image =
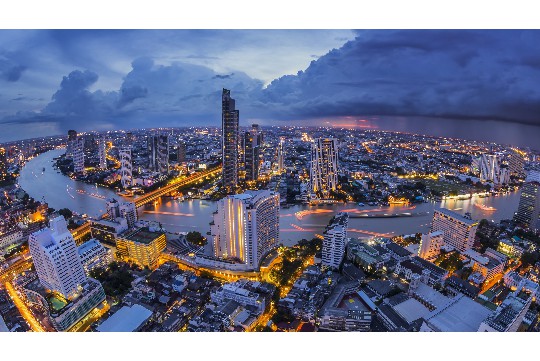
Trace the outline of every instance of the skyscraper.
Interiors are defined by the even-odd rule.
[[[29,246],[39,280],[44,287],[52,291],[60,293],[64,297],[68,299],[72,298],[78,293],[80,285],[86,281],[86,276],[79,257],[74,239],[67,227],[67,223],[63,217],[59,216],[50,221],[49,228],[45,228],[29,236]]]
[[[0,182],[4,181],[7,177],[7,161],[6,152],[4,148],[0,148]]]
[[[259,136],[258,132],[248,131],[244,133],[244,155],[245,177],[245,181],[254,181],[258,180],[259,176]]]
[[[107,200],[107,216],[110,220],[114,220],[119,217],[120,217],[120,204],[116,199],[112,198]]]
[[[318,138],[312,143],[311,154],[311,165],[310,169],[311,187],[311,191],[314,197],[326,199],[330,198],[330,192],[337,190],[338,180],[338,140],[333,138]]]
[[[522,187],[520,199],[517,212],[514,216],[514,221],[533,230],[540,230],[540,172],[536,171],[531,171],[526,178],[523,187]]]
[[[84,137],[79,136],[71,142],[72,146],[72,156],[74,169],[74,173],[78,175],[85,175],[84,161],[85,163],[84,148],[85,141]]]
[[[149,168],[152,170],[161,174],[167,174],[169,171],[169,138],[168,134],[155,134],[150,136],[148,140],[149,160]]]
[[[324,267],[335,269],[339,268],[345,253],[346,240],[349,214],[345,212],[340,212],[331,219],[323,234],[322,265]]]
[[[230,95],[230,90],[223,89],[222,96],[222,154],[223,162],[222,179],[224,190],[228,193],[233,193],[236,189],[238,182],[239,141],[239,110],[235,110],[235,100]]]
[[[98,138],[98,149],[99,163],[99,167],[102,171],[103,170],[107,169],[107,148],[105,135]]]
[[[73,154],[73,141],[76,140],[77,136],[77,132],[74,130],[69,130],[68,133],[67,145],[66,150],[66,155],[68,158],[72,158]]]
[[[525,176],[524,166],[525,164],[524,153],[520,151],[517,149],[512,149],[510,150],[509,159],[509,169],[510,175],[521,178]]]
[[[429,261],[435,259],[439,254],[441,249],[444,244],[444,235],[442,231],[438,231],[426,234],[422,234],[421,238],[421,242],[418,254],[420,257]]]
[[[184,142],[179,142],[177,148],[177,159],[178,163],[182,163],[186,161],[186,154],[187,150],[186,143]]]
[[[121,165],[121,184],[124,189],[133,186],[132,166],[131,147],[121,147],[119,153]]]
[[[495,187],[498,187],[504,184],[509,183],[510,177],[509,179],[510,174],[508,168],[502,164],[502,154],[489,154],[485,153],[480,156],[479,168],[480,170],[480,177],[481,181],[485,181],[492,182]]]
[[[277,171],[279,174],[283,173],[284,169],[284,137],[280,137],[280,141],[278,145],[277,152]]]
[[[435,210],[434,213],[430,233],[441,231],[443,232],[443,236],[444,244],[453,248],[461,252],[471,249],[474,243],[478,222],[465,217],[457,213],[446,209],[442,208],[439,210]]]
[[[215,256],[220,258],[235,259],[253,269],[257,268],[262,258],[279,243],[279,193],[266,190],[259,191],[247,191],[243,194],[231,195],[220,200],[217,204],[218,208],[213,217],[213,223],[210,228],[213,238]]]

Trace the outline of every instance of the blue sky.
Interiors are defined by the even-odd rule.
[[[346,125],[359,127],[420,132],[535,146],[540,135],[540,43],[540,31],[387,30],[91,30],[1,30],[0,35],[0,123],[3,129],[0,141],[63,133],[72,128],[82,131],[161,126],[177,126],[201,124],[220,125],[220,95],[222,87],[230,88],[237,101],[243,126],[255,121],[265,125],[296,124]]]

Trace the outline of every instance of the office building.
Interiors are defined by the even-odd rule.
[[[516,149],[511,149],[510,152],[508,162],[508,167],[510,174],[515,177],[522,178],[526,177],[525,176],[524,164],[525,165],[524,153]]]
[[[162,174],[168,174],[169,170],[169,134],[154,134],[148,138],[149,165],[149,169],[155,172]]]
[[[66,150],[66,157],[71,158],[73,157],[73,147],[74,145],[73,140],[74,142],[77,138],[77,132],[74,130],[69,130],[68,132],[68,136]]]
[[[116,199],[112,198],[107,200],[106,208],[107,210],[107,218],[114,221],[116,218],[120,217],[120,204]]]
[[[322,266],[333,269],[338,269],[345,255],[348,220],[348,213],[340,212],[331,219],[323,234],[322,262]]]
[[[106,138],[103,136],[98,138],[98,147],[99,165],[99,169],[104,170],[108,169],[107,168],[107,145]]]
[[[121,184],[124,189],[133,186],[132,163],[131,147],[121,147],[119,153],[120,157],[121,169],[120,171],[121,175]]]
[[[186,151],[187,153],[187,147],[185,142],[180,142],[177,147],[177,159],[178,163],[181,163],[186,162],[187,158]]]
[[[258,141],[259,137],[258,133],[252,131],[244,132],[244,152],[243,154],[244,158],[245,180],[248,181],[254,181],[258,180],[259,176],[259,159],[260,147]]]
[[[213,217],[213,223],[211,227],[211,233],[213,237],[215,257],[233,260],[246,264],[250,268],[255,269],[259,266],[261,259],[277,245],[279,240],[279,193],[266,190],[259,191],[247,191],[242,194],[228,196],[217,202],[218,207]]]
[[[129,228],[133,228],[138,218],[135,203],[131,202],[123,202],[119,207],[120,217],[126,219]]]
[[[222,156],[223,160],[222,181],[225,192],[230,193],[234,193],[238,184],[238,180],[239,144],[239,110],[235,110],[235,100],[230,95],[230,90],[223,89],[222,98]]]
[[[140,228],[130,232],[127,232],[116,240],[116,247],[121,256],[126,260],[132,261],[142,267],[147,267],[152,270],[157,268],[158,264],[158,259],[161,253],[166,248],[166,238],[165,233],[152,231],[148,228]]]
[[[109,265],[114,260],[113,255],[111,249],[103,246],[97,239],[91,239],[78,247],[78,254],[81,260],[82,265],[87,275],[94,269],[99,268],[106,269]]]
[[[473,246],[477,228],[479,223],[447,209],[441,208],[443,209],[435,210],[434,213],[430,233],[439,231],[443,232],[443,238],[445,246],[448,246],[461,252],[463,252],[469,249]]]
[[[277,170],[278,174],[279,174],[283,173],[284,169],[284,137],[280,137],[280,139],[277,150]]]
[[[444,245],[444,236],[442,231],[438,231],[426,234],[422,234],[421,238],[421,242],[418,255],[420,257],[429,261],[434,260],[439,254],[441,249]]]
[[[111,247],[115,247],[117,238],[119,238],[121,234],[128,230],[128,224],[126,219],[119,217],[113,220],[99,220],[91,221],[90,231],[91,233],[91,237],[97,239],[102,242]]]
[[[60,216],[51,220],[48,228],[43,229],[30,235],[29,240],[29,246],[39,280],[44,287],[49,290],[60,294],[67,299],[73,298],[79,292],[78,287],[86,281],[86,276],[77,252],[77,248],[72,235],[67,228],[67,224],[64,217]]]
[[[311,164],[310,169],[311,189],[312,197],[317,198],[327,199],[331,198],[331,192],[335,192],[337,190],[338,182],[338,140],[331,138],[319,138],[314,140],[311,147]]]
[[[534,230],[540,230],[540,172],[536,171],[531,171],[527,176],[524,184],[522,188],[518,209],[514,216],[514,221],[527,228]]]

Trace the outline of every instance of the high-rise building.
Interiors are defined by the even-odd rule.
[[[504,184],[508,184],[510,180],[509,175],[510,177],[509,168],[502,164],[503,158],[501,154],[489,154],[485,153],[480,156],[479,168],[480,170],[480,180],[483,181],[492,182],[494,186],[498,187]]]
[[[121,167],[121,184],[124,189],[133,186],[132,166],[131,147],[122,147],[119,152]]]
[[[310,169],[311,187],[311,191],[315,198],[329,199],[331,195],[330,193],[337,190],[338,182],[338,140],[333,138],[318,138],[312,143],[311,152],[311,165]]]
[[[97,268],[102,268],[104,269],[108,267],[110,263],[114,261],[113,255],[111,249],[103,246],[97,239],[91,239],[78,247],[78,254],[81,260],[82,265],[86,273],[89,274],[93,270]]]
[[[524,226],[533,230],[540,230],[540,172],[532,170],[527,176],[524,184],[522,188],[518,209],[514,216],[514,221]]]
[[[110,220],[114,220],[119,217],[120,217],[120,204],[116,199],[112,198],[107,200],[107,216]]]
[[[179,142],[177,148],[177,159],[178,163],[182,163],[186,161],[186,154],[187,150],[186,143],[184,142]]]
[[[66,150],[66,155],[68,158],[72,158],[73,154],[73,141],[76,140],[77,136],[77,132],[74,130],[69,130],[68,132],[68,136]]]
[[[525,166],[525,160],[522,152],[517,149],[511,149],[510,151],[508,163],[508,168],[511,175],[521,178],[525,177],[524,164]]]
[[[478,226],[478,222],[469,218],[467,218],[455,212],[443,208],[434,212],[430,233],[441,231],[443,232],[444,245],[451,247],[461,252],[463,252],[473,247],[476,231]]]
[[[139,228],[127,233],[116,239],[116,249],[125,259],[133,261],[142,267],[147,267],[153,270],[153,269],[157,268],[159,256],[166,246],[166,237],[164,232],[155,232],[147,228]]]
[[[213,223],[211,227],[211,233],[213,237],[214,251],[216,257],[235,260],[245,264],[252,269],[256,269],[259,265],[261,259],[277,245],[279,240],[279,193],[266,190],[259,191],[247,191],[243,194],[231,195],[220,200],[217,204],[218,208],[213,217]]]
[[[67,228],[67,223],[63,217],[59,216],[50,221],[49,228],[45,228],[30,235],[29,240],[29,246],[39,280],[44,287],[49,290],[60,294],[67,299],[73,298],[79,291],[79,286],[86,281],[86,276],[77,251],[77,247],[71,233]]]
[[[421,258],[428,260],[433,260],[440,254],[440,250],[444,245],[444,235],[442,231],[438,231],[426,234],[422,234],[421,238],[421,242],[418,254]]]
[[[259,139],[259,134],[252,131],[248,131],[244,133],[244,156],[245,178],[246,181],[254,181],[258,180],[259,176],[259,149],[260,149],[258,141]]]
[[[149,169],[150,169],[161,174],[167,174],[169,171],[169,134],[154,134],[148,138],[149,164]]]
[[[280,137],[280,139],[277,150],[277,171],[279,174],[283,173],[284,169],[284,137]]]
[[[84,162],[85,162],[84,150],[85,138],[80,136],[71,142],[72,146],[72,156],[74,169],[74,173],[81,175],[85,174]]]
[[[135,141],[135,137],[133,133],[131,132],[127,132],[126,134],[125,141],[125,145],[130,146],[132,147]]]
[[[222,96],[222,154],[223,162],[222,179],[224,190],[228,193],[234,193],[238,184],[238,180],[239,144],[239,110],[235,110],[235,100],[230,95],[230,90],[223,89]]]
[[[107,169],[107,147],[105,135],[98,138],[98,149],[99,165],[99,169],[103,170]]]
[[[339,268],[345,254],[348,222],[349,215],[345,212],[340,212],[331,219],[323,234],[322,265],[324,267],[335,269]]]
[[[1,182],[7,179],[7,161],[6,152],[4,148],[0,148],[0,182]]]

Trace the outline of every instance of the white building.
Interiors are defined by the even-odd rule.
[[[122,147],[120,150],[121,174],[121,183],[123,188],[127,188],[133,186],[132,165],[131,147]]]
[[[444,236],[442,231],[437,231],[426,234],[422,234],[421,238],[421,242],[418,254],[422,258],[428,260],[432,260],[436,258],[439,254],[441,249],[444,245]]]
[[[42,285],[49,290],[58,292],[68,299],[74,297],[79,291],[79,286],[87,280],[81,261],[77,252],[77,248],[72,235],[67,228],[67,223],[63,217],[59,216],[50,221],[49,228],[45,228],[30,235],[29,240],[29,247],[39,279]]]
[[[128,228],[133,228],[138,219],[136,207],[134,202],[124,202],[119,206],[120,217],[126,219],[128,224]]]
[[[311,152],[311,165],[310,169],[311,189],[312,197],[317,198],[322,197],[324,200],[330,198],[330,191],[337,191],[338,181],[338,140],[333,138],[318,138],[312,143]]]
[[[516,332],[521,324],[525,315],[530,307],[534,294],[528,290],[519,288],[511,294],[507,296],[505,300],[499,305],[494,314],[490,315],[480,326],[478,330],[480,332]]]
[[[336,269],[339,268],[345,254],[346,238],[347,234],[348,218],[349,218],[348,213],[341,212],[331,219],[329,224],[326,228],[323,235],[324,235],[322,253],[322,265],[327,267]]]
[[[72,157],[73,161],[74,171],[77,174],[85,174],[84,161],[84,137],[78,137],[71,142]]]
[[[232,300],[243,306],[251,306],[256,307],[259,312],[263,311],[266,306],[266,299],[257,292],[253,292],[248,289],[251,285],[251,281],[245,280],[240,280],[240,281],[225,284],[217,290],[211,294],[211,298],[212,302],[219,304],[227,300]]]
[[[98,139],[98,147],[99,165],[99,169],[103,170],[107,169],[107,155],[106,138],[103,136]]]
[[[113,262],[113,257],[111,249],[103,246],[99,241],[95,239],[91,239],[78,247],[78,254],[81,260],[83,267],[87,274],[91,271],[96,268],[107,268],[110,263]]]
[[[510,173],[507,167],[502,166],[502,162],[503,158],[501,154],[481,154],[479,163],[480,177],[481,181],[486,182],[491,182],[495,187],[505,184],[509,183],[510,179]]]
[[[478,222],[465,217],[447,209],[442,208],[439,210],[435,210],[430,231],[430,233],[438,231],[442,231],[445,246],[451,247],[461,252],[465,251],[472,248],[478,225]]]
[[[253,269],[257,268],[261,259],[278,244],[279,236],[279,193],[266,190],[262,191],[247,191],[243,194],[231,195],[220,200],[217,204],[218,208],[213,217],[213,223],[211,227],[211,233],[213,237],[215,256],[220,258],[235,259],[247,265]]]

